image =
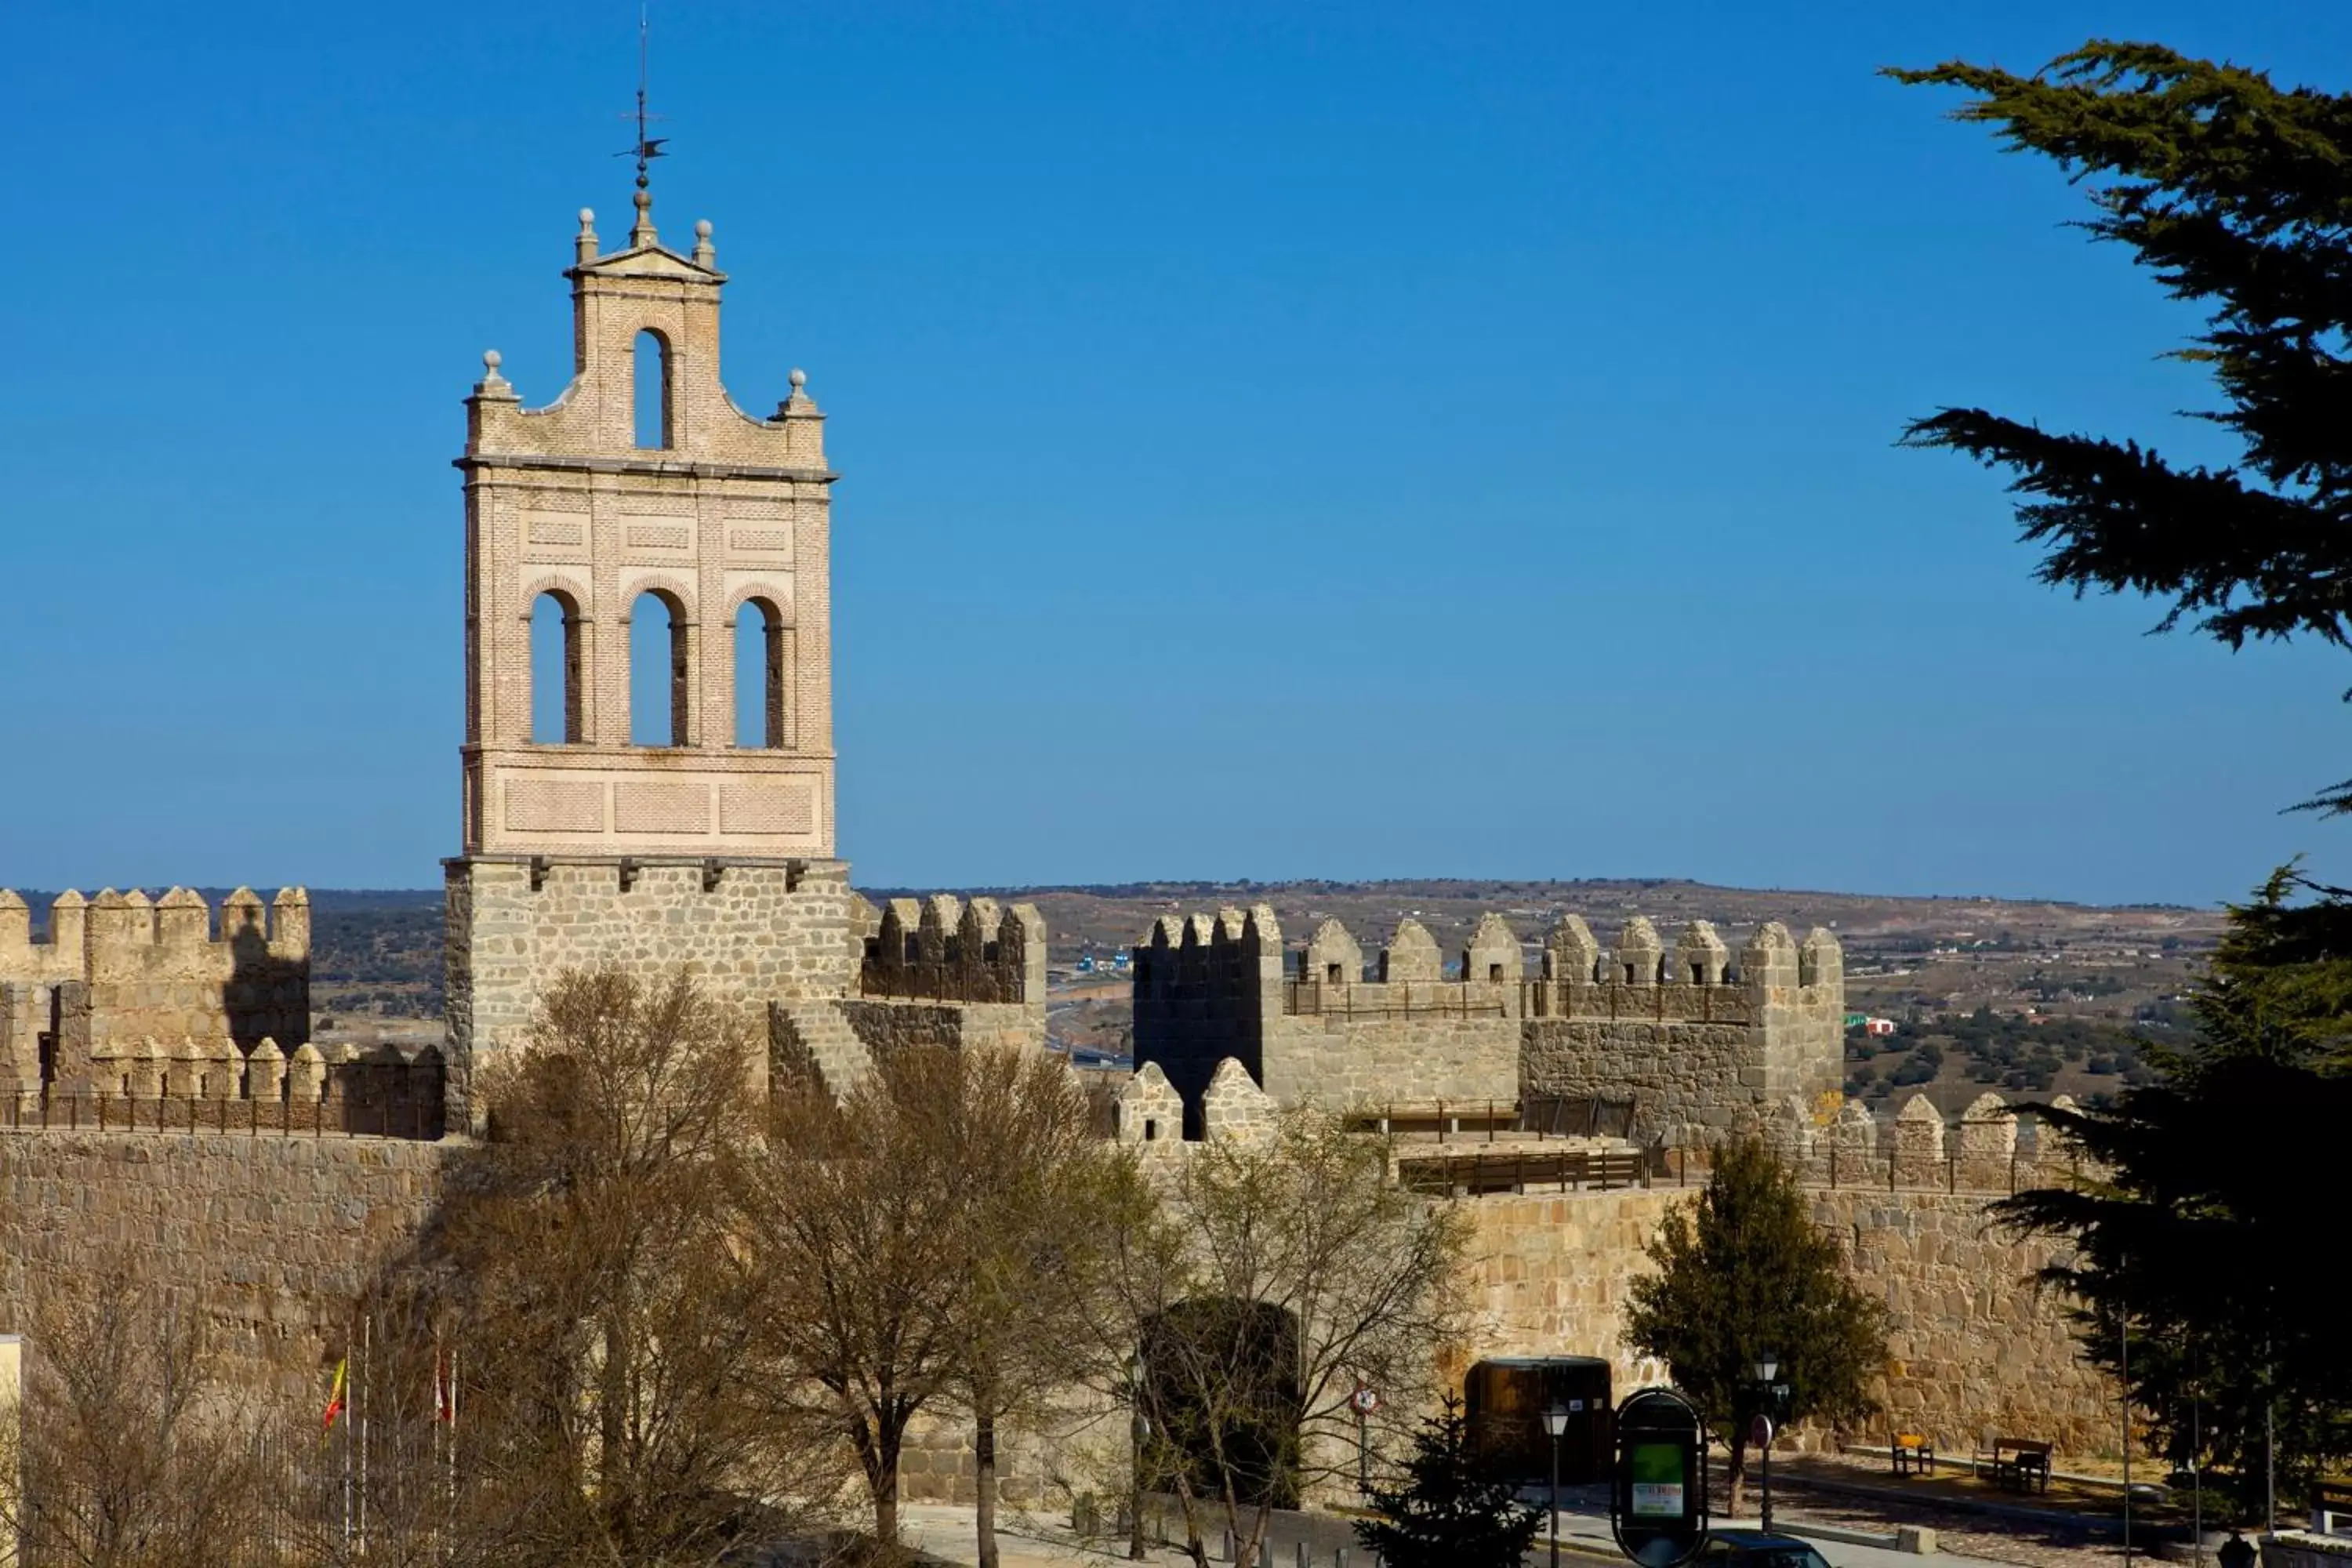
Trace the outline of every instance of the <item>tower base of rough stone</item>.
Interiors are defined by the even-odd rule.
[[[767,1004],[779,998],[844,995],[855,985],[861,952],[845,861],[751,861],[646,858],[473,857],[445,860],[446,1015],[453,1122],[467,1101],[473,1072],[499,1053],[520,1046],[541,999],[556,977],[567,971],[613,963],[651,984],[685,971],[722,1005],[737,1011],[755,1039],[764,1037]]]

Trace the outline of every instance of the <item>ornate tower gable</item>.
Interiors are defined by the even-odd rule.
[[[491,351],[467,405],[467,650],[464,847],[467,856],[830,859],[835,852],[829,615],[829,472],[823,452],[823,416],[796,370],[772,416],[756,417],[736,405],[719,379],[719,273],[708,222],[686,256],[660,245],[643,190],[626,247],[600,255],[592,215],[583,210],[572,268],[575,375],[552,404],[527,409]],[[532,618],[562,635],[562,721],[533,734]],[[669,712],[656,735],[631,713],[633,617],[650,613],[670,634],[636,637],[638,656],[656,658]],[[760,684],[749,730],[739,730],[738,671]]]

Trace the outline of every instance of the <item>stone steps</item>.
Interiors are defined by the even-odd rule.
[[[793,1044],[805,1054],[825,1089],[838,1098],[872,1078],[876,1069],[871,1053],[851,1027],[835,1002],[822,998],[781,1000],[774,1005],[773,1015]]]

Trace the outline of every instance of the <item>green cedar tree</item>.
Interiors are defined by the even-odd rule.
[[[1676,1387],[1692,1399],[1729,1447],[1733,1509],[1738,1509],[1748,1426],[1771,1402],[1776,1420],[1857,1421],[1876,1407],[1869,1384],[1885,1368],[1887,1313],[1847,1278],[1837,1242],[1812,1222],[1792,1171],[1752,1138],[1718,1149],[1709,1178],[1695,1206],[1670,1210],[1648,1252],[1659,1268],[1633,1284],[1623,1337],[1636,1351],[1665,1362]],[[1773,1403],[1756,1384],[1753,1367],[1767,1350],[1777,1357],[1786,1401]]]
[[[2305,637],[2352,648],[2352,424],[2341,416],[2352,393],[2352,95],[2277,87],[2263,71],[2189,58],[2155,44],[2092,40],[2029,77],[1958,61],[1887,74],[1906,83],[1958,86],[1976,94],[1953,118],[1996,126],[2008,150],[2049,156],[2075,179],[2105,178],[2090,191],[2096,215],[2081,225],[2096,238],[2125,244],[2173,296],[2208,310],[2208,329],[2175,355],[2210,371],[2224,405],[2195,416],[2228,429],[2242,447],[2242,463],[2217,468],[2177,465],[2137,440],[2058,434],[1977,407],[1949,407],[1908,425],[1904,444],[1953,449],[2011,473],[2024,538],[2048,548],[2039,575],[2052,584],[2169,598],[2161,630],[2186,618],[2234,650],[2252,639]],[[2304,804],[2331,811],[2352,811],[2352,779]]]
[[[1378,1515],[1354,1525],[1359,1541],[1390,1568],[1518,1568],[1542,1523],[1540,1510],[1519,1502],[1515,1483],[1498,1478],[1474,1450],[1459,1403],[1448,1397],[1441,1413],[1422,1424],[1402,1484],[1391,1489],[1374,1486],[1370,1495]]]

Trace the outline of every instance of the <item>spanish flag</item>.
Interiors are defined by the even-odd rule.
[[[323,1442],[338,1416],[344,1411],[348,1363],[348,1356],[338,1363],[331,1385],[329,1401],[322,1420],[321,1437]]]

